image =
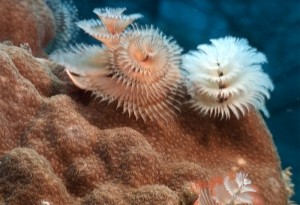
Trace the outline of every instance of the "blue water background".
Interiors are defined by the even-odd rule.
[[[132,0],[128,1],[116,0],[73,0],[79,11],[79,20],[85,19],[96,18],[92,11],[95,7],[127,7],[127,13],[140,13],[145,16],[137,22],[141,24],[152,24],[161,29],[167,36],[173,36],[184,49],[184,54],[192,49],[196,49],[196,46],[203,43],[209,43],[209,39],[223,37],[227,35],[246,38],[249,40],[250,45],[265,53],[268,59],[269,63],[262,68],[270,75],[275,85],[275,90],[272,94],[271,100],[267,101],[267,106],[270,112],[271,116],[266,122],[272,134],[282,162],[282,168],[292,166],[293,176],[293,181],[296,186],[295,190],[297,194],[293,199],[300,203],[300,155],[299,151],[300,145],[300,30],[300,0],[147,0]],[[77,42],[83,42],[93,44],[99,43],[81,31]]]

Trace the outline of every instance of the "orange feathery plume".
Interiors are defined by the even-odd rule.
[[[172,39],[165,36],[159,30],[152,27],[142,27],[134,26],[130,29],[125,30],[128,25],[141,16],[140,14],[135,14],[127,16],[123,14],[125,9],[107,9],[95,9],[94,11],[102,21],[97,20],[79,21],[78,26],[94,37],[102,42],[105,46],[101,47],[97,46],[78,46],[69,52],[57,52],[51,57],[67,67],[67,72],[74,84],[83,89],[90,90],[99,97],[110,102],[114,101],[118,101],[118,107],[123,107],[123,112],[129,113],[129,116],[133,115],[137,118],[142,118],[145,122],[148,118],[152,120],[159,119],[171,119],[175,114],[174,109],[179,109],[176,99],[180,92],[181,76],[179,67],[180,61],[180,54],[182,50]]]

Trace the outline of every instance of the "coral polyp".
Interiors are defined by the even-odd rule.
[[[172,119],[176,113],[179,103],[177,99],[181,92],[181,84],[182,80],[179,67],[180,63],[182,50],[172,38],[168,38],[160,31],[152,26],[141,27],[134,25],[130,28],[125,28],[136,19],[141,17],[140,13],[127,16],[123,14],[125,9],[118,8],[114,9],[105,8],[93,10],[101,20],[88,20],[80,21],[77,25],[89,34],[103,43],[105,46],[92,46],[80,45],[73,47],[67,51],[56,51],[51,58],[66,66],[67,73],[75,85],[83,89],[92,91],[95,95],[103,100],[113,101],[117,101],[118,107],[122,107],[124,113],[127,112],[129,116],[134,115],[137,119],[141,118],[145,121],[150,120],[162,119],[167,120]]]
[[[208,114],[214,116],[218,116],[222,118],[230,118],[232,114],[237,118],[244,114],[252,107],[259,109],[264,109],[265,100],[270,98],[270,92],[274,89],[273,84],[268,75],[263,72],[261,64],[268,62],[265,55],[254,48],[250,47],[246,39],[240,39],[232,37],[224,37],[226,38],[215,39],[211,40],[212,45],[203,44],[198,46],[198,51],[193,51],[187,54],[183,58],[183,66],[187,73],[186,84],[188,92],[191,97],[191,102],[194,108],[205,115]]]

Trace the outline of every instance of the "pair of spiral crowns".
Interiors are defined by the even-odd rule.
[[[151,26],[141,27],[132,24],[135,20],[141,18],[141,14],[124,15],[125,8],[105,8],[103,9],[94,9],[94,12],[101,20],[84,20],[77,23],[80,28],[98,40],[102,42],[103,46],[78,45],[67,51],[57,51],[50,57],[67,67],[66,72],[75,85],[82,89],[91,91],[98,97],[109,102],[117,101],[117,107],[123,107],[123,113],[127,112],[129,116],[134,115],[137,119],[141,118],[145,121],[150,120],[167,120],[173,118],[180,105],[179,99],[182,95],[182,85],[186,85],[193,107],[202,113],[229,118],[233,113],[237,118],[252,106],[259,109],[264,107],[265,98],[269,98],[269,91],[273,89],[272,83],[268,76],[262,72],[261,64],[267,61],[265,56],[249,46],[247,40],[228,37],[211,41],[214,45],[200,45],[196,51],[181,56],[182,50],[172,38],[168,38],[160,31]],[[182,68],[187,71],[187,75],[183,76]]]

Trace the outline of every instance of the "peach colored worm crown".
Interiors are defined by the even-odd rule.
[[[124,15],[125,8],[106,8],[93,10],[101,20],[86,20],[80,21],[77,25],[89,34],[104,44],[104,46],[96,46],[78,45],[67,51],[59,51],[53,54],[52,58],[66,66],[68,74],[74,84],[83,89],[92,91],[95,95],[103,100],[114,101],[118,101],[118,107],[122,107],[124,113],[127,112],[129,116],[134,115],[136,119],[141,118],[145,121],[148,119],[152,120],[163,119],[165,120],[172,119],[179,104],[176,99],[180,92],[180,85],[182,80],[179,67],[182,49],[170,38],[165,37],[158,29],[154,29],[152,26],[140,27],[134,25],[129,29],[125,29],[135,20],[142,17],[140,14]]]

